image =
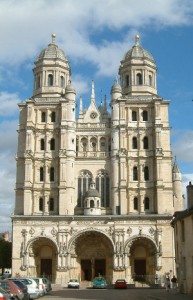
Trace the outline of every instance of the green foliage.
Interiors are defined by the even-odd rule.
[[[12,254],[12,243],[4,240],[5,239],[0,239],[0,268],[4,269],[5,268],[11,268]]]

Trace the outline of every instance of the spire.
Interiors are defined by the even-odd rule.
[[[93,102],[95,102],[95,97],[94,84],[94,80],[92,80],[92,87],[91,100]]]
[[[108,110],[107,109],[106,96],[105,94],[104,101],[104,111]]]
[[[82,114],[82,97],[80,95],[80,106],[79,110]]]
[[[175,158],[173,165],[173,170],[172,168],[173,172],[174,173],[181,173],[177,163],[176,155]]]
[[[83,111],[82,102],[82,98],[80,95],[80,99],[79,112],[79,119],[83,119]]]

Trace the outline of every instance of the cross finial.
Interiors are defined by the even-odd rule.
[[[56,34],[54,33],[53,32],[51,36],[52,38],[52,43],[55,43]]]
[[[136,45],[139,45],[139,35],[136,35],[135,38]]]

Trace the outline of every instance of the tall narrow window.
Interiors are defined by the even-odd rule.
[[[44,180],[44,168],[42,167],[40,167],[40,182],[43,182]]]
[[[136,181],[138,180],[138,170],[136,166],[134,166],[133,169],[133,180]]]
[[[148,166],[145,166],[144,169],[144,180],[147,181],[149,180],[149,170]]]
[[[125,86],[128,87],[129,87],[130,84],[129,75],[126,75],[125,80]]]
[[[152,75],[149,75],[149,85],[152,86]]]
[[[148,113],[145,109],[142,113],[142,117],[143,121],[148,121]]]
[[[55,150],[55,139],[53,137],[50,141],[50,149],[51,151]]]
[[[55,178],[55,176],[54,167],[51,167],[50,170],[50,182],[54,182]]]
[[[143,149],[148,149],[149,148],[148,141],[148,137],[144,137],[143,140]]]
[[[144,206],[145,210],[149,210],[150,206],[150,202],[148,197],[145,197],[144,202]]]
[[[101,199],[101,206],[104,207],[109,207],[110,203],[110,180],[109,176],[104,170],[100,170],[97,175],[96,180],[96,188],[99,192]]]
[[[88,191],[90,184],[92,180],[92,174],[88,171],[84,170],[86,171],[82,171],[78,177],[78,189],[77,202],[77,206],[79,207],[83,207],[84,205],[84,199],[86,191]]]
[[[41,196],[39,199],[39,211],[43,211],[43,198]]]
[[[41,122],[46,122],[46,113],[45,112],[41,112]]]
[[[41,150],[45,150],[45,140],[42,138],[40,141],[40,148]]]
[[[50,74],[48,76],[48,86],[53,86],[53,76],[54,75]]]
[[[36,87],[37,89],[40,88],[40,75],[38,75],[36,79]]]
[[[134,199],[134,210],[138,210],[138,198],[136,196]]]
[[[64,76],[60,76],[60,86],[63,87],[65,86],[65,83]]]
[[[138,85],[142,85],[142,74],[141,73],[137,73],[136,78],[136,84]]]
[[[134,110],[132,110],[132,121],[137,121],[137,112]]]
[[[55,122],[56,118],[56,114],[55,111],[52,111],[51,114],[51,122]]]
[[[137,149],[137,137],[133,137],[132,140],[132,147],[133,149]]]
[[[49,201],[49,211],[54,211],[54,198],[50,198]]]

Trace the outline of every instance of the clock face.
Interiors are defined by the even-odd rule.
[[[91,112],[90,117],[91,119],[95,119],[97,117],[97,113],[95,112]]]

